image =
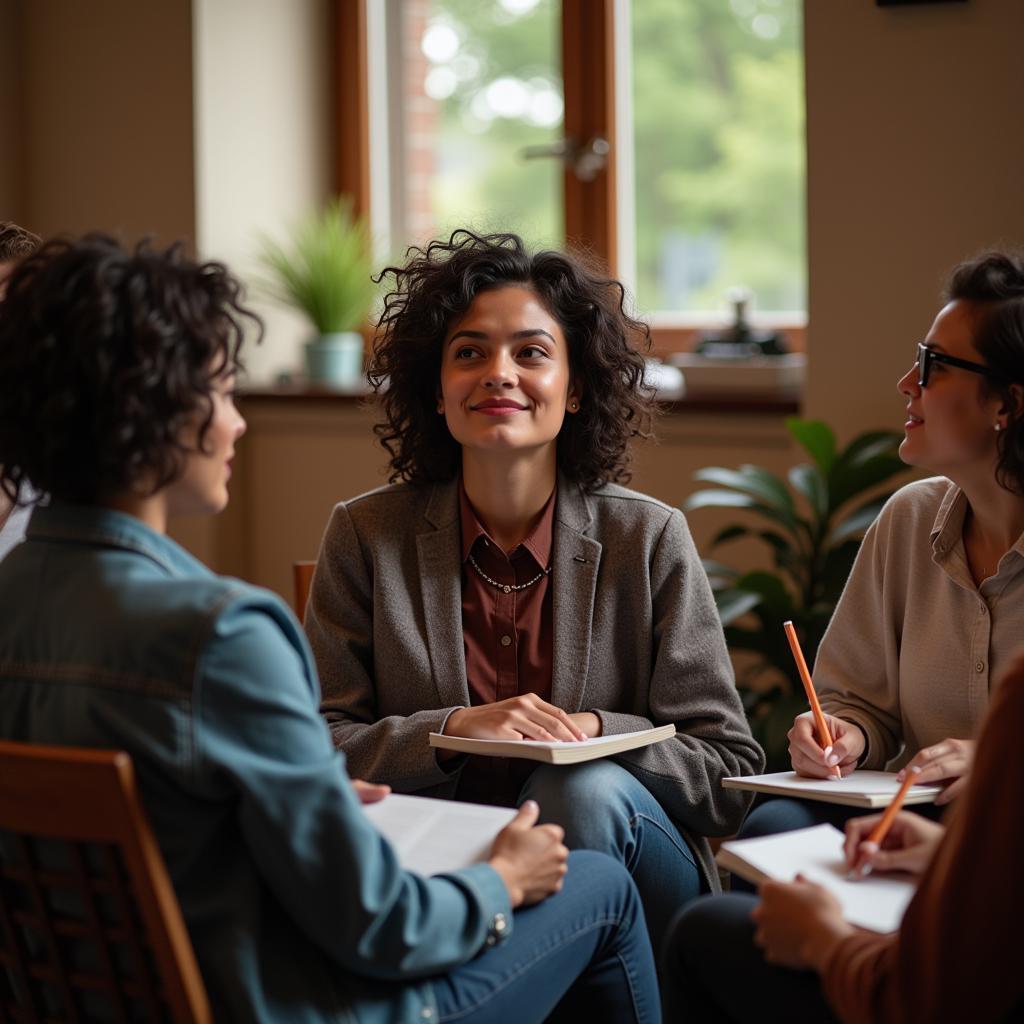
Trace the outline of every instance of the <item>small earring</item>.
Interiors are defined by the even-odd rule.
[[[1003,427],[1002,426],[998,421],[994,425],[994,429],[997,433],[998,432],[1002,431]]]
[[[569,411],[575,413],[579,408],[579,402],[575,399],[571,399],[568,406]]]
[[[443,415],[444,413],[444,404],[443,400],[438,402],[437,409],[437,413]]]

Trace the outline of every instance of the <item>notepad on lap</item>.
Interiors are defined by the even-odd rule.
[[[676,728],[671,724],[640,731],[597,737],[579,741],[486,740],[457,737],[431,732],[428,740],[431,746],[477,755],[530,759],[553,764],[577,763],[612,755],[666,740],[675,736]]]
[[[847,879],[848,866],[843,855],[843,833],[831,825],[823,825],[764,837],[723,842],[716,858],[718,865],[756,884],[769,879],[792,881],[798,873],[828,889],[841,903],[846,920],[855,925],[882,933],[897,930],[916,887],[906,874],[872,874],[855,882]]]
[[[747,790],[867,808],[877,808],[889,806],[901,786],[894,773],[865,770],[857,770],[842,779],[814,779],[799,775],[791,771],[743,777],[732,777],[721,780],[723,787]],[[915,785],[908,790],[904,803],[908,805],[933,802],[943,787],[931,785]]]
[[[368,818],[393,846],[404,869],[426,875],[449,872],[487,859],[495,837],[516,815],[516,809],[396,794],[391,794],[381,801],[362,807]]]

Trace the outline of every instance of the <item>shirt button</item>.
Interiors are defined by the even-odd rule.
[[[431,1019],[433,1016],[433,1012],[432,1008],[428,1007],[424,1007],[421,1011],[421,1018],[426,1019]]]
[[[978,661],[975,666],[975,669],[977,673],[983,672],[985,668],[985,663],[982,661]]]
[[[503,647],[507,647],[511,645],[512,641],[512,637],[506,634],[500,637],[500,642]]]

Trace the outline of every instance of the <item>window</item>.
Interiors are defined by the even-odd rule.
[[[742,284],[753,290],[755,310],[782,313],[787,324],[802,324],[805,300],[803,79],[800,0],[382,0],[365,4],[369,101],[369,209],[388,256],[459,226],[518,231],[533,244],[588,244],[635,293],[640,310],[658,324],[685,325],[721,320],[728,288]],[[565,135],[569,159],[585,144],[610,143],[608,163],[589,178],[574,171],[571,160],[551,159]]]

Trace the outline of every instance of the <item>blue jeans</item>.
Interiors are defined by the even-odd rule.
[[[610,1024],[657,1024],[661,1019],[660,1000],[652,953],[636,889],[623,867],[604,855],[583,851],[572,853],[563,889],[537,905],[516,912],[510,938],[433,982],[440,1021],[521,1024],[544,1021],[604,1021]]]
[[[688,844],[652,794],[622,766],[604,758],[576,765],[544,765],[537,768],[523,787],[518,802],[533,798],[540,806],[540,821],[557,823],[564,828],[569,849],[589,849],[607,853],[626,866],[636,884],[642,902],[652,945],[657,955],[668,924],[679,909],[701,893],[700,873]]]
[[[665,980],[664,1005],[666,1020],[691,1022],[779,1024],[827,1024],[836,1020],[824,997],[817,972],[792,970],[766,963],[753,938],[755,930],[749,914],[758,901],[752,895],[732,893],[705,897],[690,904],[673,921],[666,939],[661,966],[662,976]]]

